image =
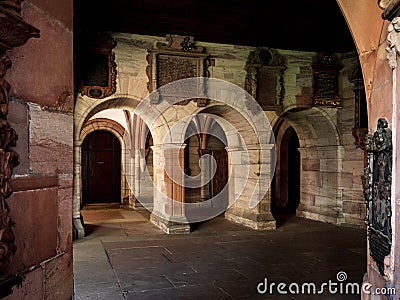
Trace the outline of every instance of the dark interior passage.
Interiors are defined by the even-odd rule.
[[[295,214],[300,202],[300,163],[299,140],[297,135],[292,126],[286,129],[277,150],[279,151],[276,169],[276,173],[272,183],[272,194],[271,209],[273,214],[277,221],[277,226],[282,225],[290,216]]]

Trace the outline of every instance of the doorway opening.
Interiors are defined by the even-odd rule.
[[[296,214],[296,210],[300,203],[300,163],[299,140],[295,130],[291,125],[285,131],[278,146],[278,158],[276,170],[277,171],[272,184],[273,190],[273,198],[271,202],[271,211],[277,221],[277,226],[279,226],[286,222],[290,217]]]
[[[83,142],[82,147],[82,206],[88,205],[111,204],[120,204],[121,200],[121,145],[115,135],[110,132],[102,130],[90,132]]]

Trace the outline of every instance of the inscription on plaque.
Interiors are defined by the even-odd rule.
[[[204,87],[195,83],[185,83],[185,89],[173,90],[171,86],[167,90],[158,89],[157,94],[152,92],[163,86],[178,80],[196,77],[206,77],[208,62],[204,47],[197,47],[194,43],[192,37],[186,37],[174,35],[167,35],[168,44],[158,43],[154,49],[149,49],[147,58],[148,64],[146,72],[149,79],[148,86],[149,93],[152,93],[151,104],[157,104],[161,100],[165,100],[178,105],[185,105],[192,100],[196,101],[198,106],[206,106],[206,99],[186,99],[186,95],[204,95]],[[186,100],[176,102],[178,97]]]
[[[338,62],[337,57],[333,54],[323,54],[321,53],[317,55],[317,61],[312,65],[313,71],[314,80],[313,91],[313,105],[318,106],[337,107],[341,105],[341,99],[338,93],[338,81],[339,71],[342,67]]]
[[[317,85],[316,96],[319,98],[332,98],[332,100],[335,96],[335,90],[336,78],[335,74],[329,73],[319,73],[317,76]]]
[[[162,86],[177,80],[193,77],[197,76],[197,62],[192,59],[187,59],[176,57],[171,57],[159,55],[158,60],[158,86]]]

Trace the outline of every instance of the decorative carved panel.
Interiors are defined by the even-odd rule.
[[[339,72],[342,68],[342,65],[340,65],[337,58],[334,54],[318,53],[316,62],[312,65],[313,71],[313,76],[314,80],[313,85],[313,106],[337,107],[341,107],[341,99],[338,93],[338,82]]]
[[[247,72],[245,84],[245,90],[259,103],[263,110],[268,111],[274,110],[279,114],[281,111],[283,103],[284,92],[283,77],[283,72],[286,68],[284,61],[284,57],[279,54],[275,49],[267,48],[258,48],[249,54],[246,64],[246,70]]]
[[[392,163],[392,135],[386,120],[382,118],[378,120],[377,130],[373,135],[369,134],[366,137],[366,149],[368,156],[368,165],[365,169],[363,180],[364,194],[367,207],[367,213],[365,221],[368,226],[368,234],[370,254],[376,263],[381,274],[384,275],[384,260],[386,256],[390,254],[392,239],[391,216],[392,216],[391,201]]]
[[[88,97],[100,99],[112,95],[116,90],[116,69],[115,56],[112,50],[116,45],[116,42],[107,34],[103,32],[96,33],[86,33],[78,38],[77,55],[78,76],[79,88],[80,92]]]
[[[193,37],[172,35],[167,35],[166,39],[168,43],[157,43],[154,49],[149,49],[147,57],[148,65],[146,71],[149,80],[148,85],[148,89],[150,93],[157,90],[158,88],[174,81],[194,77],[203,77],[208,76],[207,69],[209,64],[208,57],[203,47],[197,47],[193,41]],[[173,90],[169,90],[167,95],[165,91],[161,96],[160,92],[151,98],[151,104],[157,104],[162,99],[169,101],[173,101],[178,97],[185,97],[186,95],[182,95],[182,91]],[[186,90],[188,91],[187,95],[193,94],[194,91],[197,94],[204,94],[203,86],[188,86]],[[193,99],[197,102],[197,106],[206,106],[206,99]],[[173,104],[181,105],[185,105],[192,100],[188,99]]]

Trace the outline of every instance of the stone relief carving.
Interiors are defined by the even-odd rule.
[[[378,120],[377,130],[373,135],[369,134],[366,137],[366,151],[368,155],[368,164],[365,170],[363,179],[364,193],[367,209],[367,213],[365,221],[368,226],[368,235],[370,254],[376,263],[381,275],[385,275],[385,259],[391,252],[392,235],[391,220],[392,213],[391,204],[392,161],[392,135],[386,120],[382,118]]]
[[[257,48],[249,54],[245,68],[247,72],[245,82],[245,89],[252,97],[258,101],[263,110],[275,110],[279,116],[282,110],[284,93],[283,73],[286,68],[284,57],[278,53],[275,49],[267,48]],[[245,103],[252,103],[249,101]]]
[[[148,50],[147,60],[148,64],[146,71],[149,80],[147,86],[150,93],[156,90],[160,87],[177,80],[194,77],[208,77],[207,69],[209,65],[208,56],[205,52],[205,48],[196,46],[192,37],[187,36],[167,35],[166,37],[167,43],[158,42],[154,48]],[[172,101],[177,97],[183,97],[186,95],[178,95],[173,91],[168,95],[164,94],[155,96],[151,98],[151,104],[157,104],[162,99],[168,101]],[[206,99],[188,99],[174,104],[185,105],[192,100],[196,101],[199,107],[206,105]],[[202,86],[193,86],[188,88],[198,92],[203,95]]]

